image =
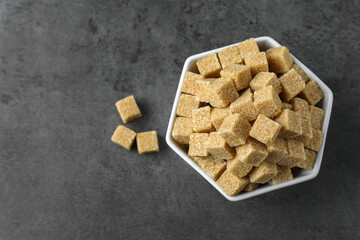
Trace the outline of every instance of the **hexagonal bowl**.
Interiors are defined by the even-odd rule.
[[[205,52],[191,56],[186,60],[182,72],[179,83],[174,102],[170,118],[166,135],[166,142],[177,154],[202,176],[216,189],[227,199],[231,201],[239,201],[272,191],[310,180],[316,177],[319,172],[322,160],[331,113],[333,101],[333,94],[329,87],[316,76],[312,71],[299,61],[296,57],[292,55],[295,63],[301,67],[310,78],[316,80],[319,86],[324,93],[324,98],[317,106],[326,111],[322,128],[323,134],[323,140],[321,148],[317,155],[316,161],[313,170],[308,170],[298,169],[298,171],[293,171],[294,179],[277,185],[266,184],[251,192],[242,192],[235,196],[229,196],[218,186],[216,182],[199,167],[187,154],[185,147],[179,144],[172,138],[171,133],[176,115],[176,110],[181,92],[181,88],[187,71],[197,71],[196,64],[196,60],[213,53],[217,53],[223,49],[230,46],[237,45],[237,43],[231,45]],[[281,46],[281,45],[271,37],[265,36],[263,37],[259,37],[255,39],[261,51],[265,51],[266,49]]]

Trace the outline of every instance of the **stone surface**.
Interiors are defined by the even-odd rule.
[[[289,236],[293,239],[359,239],[360,161],[355,161],[359,142],[360,115],[359,74],[360,5],[352,1],[254,1],[242,2],[220,1],[173,2],[169,1],[100,1],[93,0],[36,1],[2,0],[0,6],[0,240],[67,239],[232,239],[240,237],[246,239],[282,239]],[[328,85],[334,91],[334,105],[320,174],[314,180],[238,202],[229,202],[174,152],[167,147],[164,138],[175,94],[183,65],[188,56],[254,37],[268,35],[285,46]],[[122,123],[114,104],[117,100],[134,93],[143,116],[125,125],[138,132],[154,130],[158,132],[160,152],[138,156],[136,148],[126,151],[109,140],[116,126]]]

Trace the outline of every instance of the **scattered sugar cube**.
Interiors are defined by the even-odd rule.
[[[216,80],[211,84],[211,91],[210,104],[214,107],[225,107],[234,100],[239,97],[239,95],[235,88],[233,81],[229,78],[220,78]]]
[[[301,67],[294,63],[292,67],[290,68],[293,69],[301,76],[301,78],[305,81],[303,82],[307,82],[309,79],[305,72],[304,71]]]
[[[238,98],[230,104],[230,111],[233,113],[238,113],[245,119],[249,121],[255,120],[259,114],[254,104],[254,97],[252,92],[250,88],[249,88],[242,92],[242,93],[239,98]]]
[[[111,138],[111,141],[123,147],[128,150],[130,150],[134,142],[136,136],[136,132],[124,126],[120,125],[119,125],[114,132]]]
[[[205,79],[196,81],[196,85],[197,89],[195,90],[197,99],[198,101],[208,103],[210,102],[211,86],[211,84],[217,79],[215,78],[207,78]]]
[[[253,138],[249,137],[244,145],[237,146],[236,148],[236,152],[239,157],[241,161],[241,162],[250,164],[254,166],[258,167],[263,160],[267,157],[268,153],[266,146],[266,145],[258,141]]]
[[[308,101],[310,105],[314,105],[318,103],[320,100],[324,98],[324,95],[322,91],[319,87],[315,80],[311,80],[307,82],[305,87],[299,95],[301,97]]]
[[[310,110],[308,102],[306,100],[296,97],[292,99],[291,98],[290,102],[292,106],[292,110],[299,113],[300,116],[304,119],[310,119]]]
[[[312,128],[313,138],[305,144],[305,146],[306,148],[314,151],[317,152],[320,150],[322,143],[323,135],[322,131],[314,128]]]
[[[262,88],[270,85],[274,87],[276,93],[278,94],[282,91],[282,87],[280,82],[277,77],[275,73],[271,72],[260,72],[251,80],[250,85],[251,89],[254,91],[258,90]]]
[[[243,190],[243,191],[248,192],[250,192],[256,190],[259,186],[259,184],[257,183],[252,183],[250,182]]]
[[[254,102],[255,106],[259,113],[264,115],[267,117],[272,118],[280,114],[281,112],[282,103],[280,99],[273,86],[266,86],[254,92]]]
[[[150,131],[146,132],[139,133],[136,135],[136,139],[138,151],[139,154],[141,154],[153,152],[158,152],[159,150],[158,142],[157,133],[156,131]]]
[[[232,46],[227,48],[226,48],[218,53],[218,56],[221,64],[223,68],[227,67],[229,65],[234,63],[237,64],[241,64],[242,62],[242,60],[239,49],[237,46]]]
[[[240,116],[240,114],[231,114],[224,119],[218,131],[219,132],[220,136],[224,137],[229,146],[234,147],[243,144],[245,144],[247,137],[248,137],[251,126],[249,122]]]
[[[250,172],[253,167],[253,165],[252,164],[244,163],[241,160],[242,157],[241,154],[236,153],[236,156],[232,159],[228,161],[227,162],[227,171],[228,171],[234,174],[240,178],[245,176]]]
[[[282,106],[281,110],[287,109],[291,110],[292,109],[292,105],[290,103],[282,101]]]
[[[258,46],[254,38],[250,38],[250,39],[244,41],[238,44],[239,49],[242,59],[245,59],[246,56],[253,53],[259,53],[260,51]]]
[[[297,166],[297,167],[309,170],[313,169],[317,155],[317,153],[313,151],[306,149],[305,148],[306,159],[303,161],[298,163]]]
[[[289,101],[298,94],[305,89],[305,83],[302,79],[300,75],[293,69],[292,69],[286,73],[279,78],[280,83],[281,82],[283,90],[280,94],[281,98],[286,101]]]
[[[240,64],[231,64],[227,66],[220,72],[222,78],[231,78],[235,84],[235,88],[238,92],[239,91],[247,87],[248,87],[252,77],[251,76],[250,68],[248,66]]]
[[[272,163],[264,162],[262,162],[258,167],[254,167],[251,171],[248,176],[249,176],[250,182],[255,183],[259,183],[263,184],[266,183],[276,176],[277,172],[277,165]]]
[[[281,47],[271,48],[266,51],[266,55],[269,66],[269,68],[271,72],[280,73],[284,73],[288,71],[289,71],[293,64],[293,60],[288,49],[289,48],[287,48],[283,46],[279,46]]]
[[[268,64],[265,52],[259,52],[261,53],[256,53],[250,54],[245,57],[245,65],[249,66],[252,76],[254,76],[260,72],[267,72],[269,71]]]
[[[216,181],[226,169],[226,164],[225,160],[215,160],[212,156],[209,156],[205,157],[194,157],[193,160],[196,164],[206,172],[210,177]]]
[[[298,136],[302,134],[301,119],[300,115],[298,113],[288,109],[284,109],[279,116],[274,119],[274,120],[282,125],[282,127],[279,134],[279,137],[284,138],[290,138]]]
[[[199,132],[197,133],[205,132],[209,132],[214,130],[214,128],[211,122],[211,114],[212,108],[209,106],[205,106],[207,107],[203,107],[196,109],[193,110],[192,114],[193,128],[194,132]]]
[[[225,117],[226,117],[231,114],[231,112],[229,108],[214,108],[211,113],[211,122],[212,124],[215,128],[217,130],[219,129]]]
[[[263,161],[273,163],[275,164],[282,160],[286,160],[287,158],[288,152],[287,147],[287,143],[284,139],[280,138],[277,138],[272,142],[267,145],[268,155],[266,159]]]
[[[212,155],[214,159],[224,159],[229,160],[235,157],[235,149],[229,147],[224,138],[220,136],[217,132],[211,132],[207,143],[207,151]]]
[[[181,94],[179,100],[176,113],[179,116],[187,117],[191,118],[192,116],[192,112],[194,109],[198,109],[200,106],[200,101],[194,96],[186,94]]]
[[[270,143],[276,139],[280,131],[282,126],[280,124],[261,114],[260,114],[251,128],[249,135],[259,141],[265,144],[269,144]]]
[[[247,177],[240,178],[238,177],[234,174],[230,172],[226,171],[220,176],[220,177],[217,181],[217,183],[220,187],[226,194],[230,196],[234,196],[241,192],[246,186],[249,182],[249,178]]]
[[[300,162],[304,161],[306,158],[304,147],[304,145],[302,142],[294,140],[287,140],[287,147],[288,152],[287,159],[283,159],[276,164],[286,166],[290,168],[294,167]]]
[[[311,124],[312,127],[321,130],[322,128],[323,122],[325,114],[325,111],[322,109],[314,106],[310,106]]]
[[[182,87],[182,92],[185,93],[193,95],[196,95],[196,91],[197,87],[196,82],[197,80],[201,80],[204,79],[204,76],[201,75],[196,73],[190,72],[188,71],[185,76],[185,78]]]
[[[131,95],[116,102],[115,104],[118,111],[121,117],[123,122],[126,123],[136,118],[141,117],[141,113],[139,108],[137,104],[133,95]]]
[[[218,77],[220,76],[220,72],[222,69],[220,62],[216,53],[212,54],[211,54],[200,59],[196,62],[196,64],[201,75],[202,75],[205,77]]]
[[[282,183],[293,179],[293,175],[291,169],[285,166],[278,165],[277,168],[278,171],[276,176],[269,181],[269,184],[274,185]]]
[[[180,144],[189,144],[190,135],[193,133],[193,125],[192,120],[191,118],[183,117],[177,117],[175,120],[173,127],[172,134],[172,136],[175,140],[177,142]]]
[[[207,142],[209,137],[209,133],[194,133],[190,135],[189,146],[188,155],[191,157],[197,157],[195,156],[204,157],[209,155],[209,154],[206,148]]]

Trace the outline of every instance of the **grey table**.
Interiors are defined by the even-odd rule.
[[[228,1],[201,1],[192,3],[172,1],[91,1],[79,0],[61,1],[47,0],[39,1],[1,0],[0,6],[0,239],[145,239],[283,239],[359,239],[360,187],[359,162],[360,97],[359,93],[360,5],[358,1],[255,1],[232,3]],[[314,71],[334,92],[334,105],[322,167],[319,176],[311,181],[233,204],[224,198],[166,145],[164,138],[169,117],[183,64],[188,56],[249,38],[268,35],[290,48],[291,52]],[[158,130],[161,151],[156,154],[138,155],[135,148],[129,152],[110,142],[111,133],[121,121],[114,105],[114,101],[134,93],[144,116],[126,125],[137,131]]]

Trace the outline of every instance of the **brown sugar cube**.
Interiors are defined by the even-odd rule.
[[[220,72],[222,68],[217,55],[216,53],[212,54],[211,54],[200,59],[196,62],[196,64],[201,75],[202,75],[205,77],[218,77],[220,76]]]
[[[325,111],[322,109],[314,106],[310,106],[311,124],[312,127],[321,130],[322,128],[323,122],[325,114]]]
[[[288,71],[289,71],[293,64],[293,60],[288,49],[289,48],[287,48],[283,46],[279,46],[281,47],[271,48],[266,51],[266,55],[269,66],[269,68],[271,72],[280,73],[284,73]]]
[[[268,155],[266,159],[263,161],[273,163],[275,164],[282,160],[287,160],[287,156],[288,152],[287,147],[287,143],[284,139],[278,138],[272,142],[267,145]]]
[[[282,87],[275,73],[271,72],[260,72],[251,80],[250,85],[251,89],[254,91],[258,90],[262,88],[270,85],[274,87],[276,93],[278,94],[282,91]]]
[[[256,190],[259,186],[259,184],[257,183],[252,183],[250,182],[243,190],[243,191],[248,192],[250,192]]]
[[[259,53],[260,51],[258,46],[254,38],[250,38],[238,44],[239,49],[242,59],[245,59],[246,56],[253,53]]]
[[[309,170],[313,169],[317,155],[317,153],[313,151],[306,149],[305,148],[306,159],[303,161],[298,163],[297,166],[298,167],[304,169]]]
[[[280,124],[261,114],[260,114],[251,128],[249,135],[259,141],[265,144],[269,144],[270,143],[276,139],[280,131],[282,126]]]
[[[198,80],[196,81],[196,85],[197,89],[195,90],[196,94],[195,94],[197,98],[200,102],[204,102],[209,103],[210,101],[211,88],[211,84],[217,79],[215,78],[206,78],[208,79]]]
[[[247,137],[248,137],[251,126],[249,122],[240,116],[240,114],[231,114],[224,119],[218,131],[219,135],[223,137],[229,145],[229,146],[234,147],[243,144],[245,144]]]
[[[229,160],[235,157],[235,149],[229,147],[224,138],[220,136],[217,132],[211,132],[207,143],[207,150],[214,158],[215,159],[224,159]]]
[[[138,151],[139,154],[141,154],[153,152],[158,152],[159,150],[158,142],[157,133],[156,131],[150,131],[146,132],[139,133],[136,135],[136,139]]]
[[[233,113],[238,113],[245,119],[249,121],[255,120],[259,114],[254,104],[254,99],[253,94],[250,88],[249,88],[242,92],[242,93],[239,98],[238,98],[233,102],[230,105],[230,111]]]
[[[111,141],[123,147],[128,150],[130,150],[134,142],[136,136],[136,132],[130,129],[125,127],[126,126],[119,125],[114,132],[111,138]]]
[[[299,95],[301,97],[308,101],[308,102],[310,105],[314,105],[318,103],[322,98],[323,100],[324,95],[322,91],[319,87],[315,80],[311,80],[307,82],[305,87]]]
[[[248,176],[249,176],[250,182],[255,183],[259,183],[263,184],[266,183],[276,176],[277,172],[277,165],[272,163],[264,162],[262,162],[258,167],[254,167],[251,171]]]
[[[288,152],[287,159],[283,159],[276,164],[286,166],[290,168],[294,167],[300,162],[304,161],[306,158],[304,147],[304,145],[302,142],[294,140],[287,140],[287,147]]]
[[[309,142],[313,137],[312,129],[311,127],[311,123],[310,119],[302,118],[301,121],[301,125],[302,131],[301,135],[298,136],[293,138],[295,140],[303,142],[305,144]]]
[[[227,66],[220,72],[222,78],[230,78],[233,80],[235,87],[236,90],[239,91],[244,88],[248,87],[252,77],[251,76],[250,68],[248,66],[240,64],[231,64]]]
[[[196,164],[206,172],[210,177],[216,181],[226,169],[226,164],[225,160],[215,160],[212,156],[209,156],[205,157],[194,157],[193,160]]]
[[[306,148],[314,151],[317,152],[320,150],[322,143],[323,135],[322,131],[314,128],[312,128],[313,138],[305,144],[305,146]]]
[[[276,176],[269,181],[269,184],[274,185],[282,183],[293,179],[293,175],[291,169],[285,166],[278,165],[277,168],[278,171]]]
[[[115,104],[118,111],[121,117],[123,122],[126,123],[136,118],[141,117],[141,113],[139,108],[137,104],[133,95],[131,95],[116,102]]]
[[[212,125],[216,128],[217,131],[219,129],[225,117],[226,117],[231,114],[231,112],[229,108],[214,108],[211,113],[211,121]]]
[[[184,93],[190,94],[192,95],[196,95],[197,84],[196,86],[196,84],[197,80],[201,80],[204,79],[204,76],[191,72],[188,71],[185,76],[185,78],[182,87],[181,91]]]
[[[234,196],[241,192],[246,186],[249,182],[249,178],[247,177],[240,178],[231,172],[225,171],[220,177],[217,181],[217,183],[222,190],[228,195],[230,196]]]
[[[254,166],[259,166],[262,161],[267,157],[268,153],[266,146],[266,145],[252,138],[248,138],[245,144],[236,147],[236,152],[239,157],[241,161],[241,162],[250,164]]]
[[[270,118],[272,118],[280,114],[281,112],[282,103],[278,95],[273,87],[274,86],[266,86],[254,92],[254,104],[259,113],[264,115]]]
[[[237,64],[241,64],[242,62],[242,60],[239,49],[237,46],[232,46],[227,48],[226,48],[218,53],[218,56],[221,64],[223,68],[224,68],[229,65],[234,63]]]
[[[227,171],[231,172],[236,175],[240,178],[245,176],[250,172],[253,167],[253,165],[252,164],[244,163],[241,160],[242,156],[238,154],[236,154],[236,156],[232,159],[228,161],[227,162]]]
[[[286,73],[279,78],[279,80],[281,83],[283,90],[280,94],[281,98],[286,101],[289,101],[298,94],[305,89],[305,83],[302,79],[300,75],[293,69],[292,69]]]
[[[279,137],[284,138],[290,138],[298,136],[302,134],[301,119],[300,115],[292,110],[286,109],[284,110],[283,110],[279,116],[274,119],[274,120],[282,125],[282,127],[279,134]]]
[[[282,102],[282,110],[287,109],[291,110],[292,109],[292,105],[291,104],[286,102]]]
[[[197,100],[195,96],[190,95],[186,94],[181,94],[179,100],[176,113],[179,116],[192,118],[192,112],[194,109],[198,109],[200,106],[200,101]]]
[[[307,82],[309,79],[308,77],[301,67],[294,63],[292,67],[290,68],[293,69],[301,76],[301,78],[305,81],[303,82]]]
[[[218,79],[214,81],[211,85],[211,91],[210,104],[214,107],[226,107],[230,103],[239,97],[239,95],[235,88],[233,81],[229,78],[218,78]]]
[[[197,133],[205,132],[209,132],[214,130],[214,128],[211,122],[211,114],[212,108],[209,106],[205,106],[207,107],[203,107],[196,109],[193,110],[192,114],[193,128],[194,132],[199,132]]]
[[[292,106],[292,110],[299,113],[300,116],[304,119],[310,119],[310,110],[308,102],[306,100],[296,97],[292,99],[291,98],[290,102]]]
[[[209,154],[206,148],[208,139],[209,137],[209,133],[194,133],[190,135],[189,146],[188,155],[191,157],[197,157],[195,156],[204,157],[209,155]]]
[[[261,53],[256,53],[250,54],[245,57],[245,65],[246,65],[250,67],[250,71],[252,75],[253,76],[254,76],[260,72],[267,72],[269,71],[268,64],[265,52],[259,52]]]
[[[172,134],[172,136],[175,140],[177,142],[180,144],[189,144],[190,135],[193,133],[193,125],[192,120],[191,118],[181,117],[177,117],[175,120],[173,127]]]

